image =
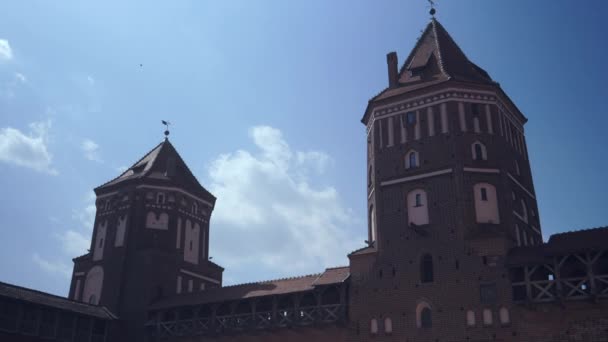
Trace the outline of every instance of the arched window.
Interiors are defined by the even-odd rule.
[[[499,311],[500,324],[505,325],[510,324],[510,316],[509,311],[506,307],[502,307]]]
[[[198,206],[197,202],[193,202],[192,205],[192,213],[196,215],[197,213],[198,215]]]
[[[474,195],[475,203],[476,221],[479,223],[484,223],[499,224],[500,220],[497,199],[496,190],[493,185],[486,183],[479,183],[474,185]]]
[[[521,199],[521,209],[522,217],[527,223],[527,217],[528,219],[527,212],[527,207],[526,203],[524,199]]]
[[[519,164],[517,160],[515,160],[515,169],[516,175],[520,175],[520,169]]]
[[[431,306],[427,302],[423,301],[417,305],[416,310],[416,324],[418,328],[432,328],[432,315]]]
[[[473,142],[472,149],[473,160],[479,161],[480,160],[487,160],[487,151],[485,145],[478,141],[474,143]]]
[[[82,299],[87,301],[91,304],[97,305],[99,301],[102,291],[104,272],[102,266],[95,266],[88,271],[85,280],[85,282]]]
[[[392,332],[392,319],[388,317],[384,319],[384,329],[386,334],[391,334]]]
[[[419,155],[417,151],[411,150],[406,155],[406,169],[418,168],[419,164]]]
[[[376,318],[372,318],[370,324],[370,333],[373,334],[377,334],[378,332],[378,323]]]
[[[516,238],[517,246],[521,246],[521,242],[520,229],[518,224],[516,224],[515,227],[515,234]]]
[[[163,205],[165,202],[165,194],[161,192],[158,192],[156,198],[156,204]]]
[[[421,189],[417,189],[408,193],[407,198],[407,210],[408,219],[410,224],[419,225],[424,225],[429,223],[428,209],[427,200],[427,196],[425,191]]]
[[[475,312],[471,310],[468,310],[466,314],[466,318],[467,326],[472,327],[476,325],[476,321]]]
[[[433,282],[434,278],[433,267],[433,260],[431,255],[430,254],[426,254],[424,255],[423,255],[420,261],[420,278],[422,283]]]
[[[492,325],[493,321],[493,315],[491,310],[489,309],[484,309],[483,312],[483,321],[484,325]]]

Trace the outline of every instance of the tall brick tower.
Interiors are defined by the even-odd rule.
[[[487,72],[469,60],[439,22],[433,18],[400,69],[395,52],[387,54],[389,86],[370,100],[362,120],[367,129],[369,247],[350,253],[352,279],[350,317],[354,323],[352,340],[368,340],[370,334],[386,335],[386,340],[433,341],[485,339],[488,331],[467,329],[480,324],[495,325],[508,321],[511,304],[510,286],[503,266],[507,251],[513,246],[539,244],[542,240],[536,201],[524,134],[525,117]]]
[[[209,234],[209,222],[216,198],[202,187],[169,141],[165,139],[121,175],[95,189],[97,209],[89,253],[74,259],[74,268],[69,298],[76,300],[105,306],[122,319],[129,322],[127,340],[140,340],[147,306],[152,302],[163,297],[221,286],[223,269],[208,260]]]

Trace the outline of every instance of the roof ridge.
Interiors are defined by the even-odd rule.
[[[156,145],[149,151],[143,156],[124,171],[114,178],[96,187],[96,189],[99,188],[103,187],[106,185],[111,183],[120,178],[124,175],[136,165],[146,158],[148,156],[155,150],[160,147],[160,146],[166,142],[168,142],[168,139],[165,139],[165,140]]]
[[[345,266],[341,266],[329,267],[325,269],[327,270],[341,269],[344,268],[349,268],[351,267],[347,265]]]
[[[249,285],[261,284],[265,284],[275,282],[293,280],[301,279],[309,277],[317,277],[323,274],[324,273],[313,273],[315,274],[310,274],[298,276],[280,278],[268,280],[258,281],[243,283],[236,284],[225,286],[218,288],[218,289],[235,287]]]
[[[600,227],[584,228],[585,229],[572,230],[556,233],[552,234],[550,237],[562,235],[573,234],[581,232],[598,231],[596,230],[608,229],[608,226],[598,226]]]
[[[445,65],[441,51],[441,46],[440,46],[437,32],[437,28],[436,24],[439,23],[434,19],[436,18],[432,18],[431,23],[434,36],[434,39],[437,51],[438,59],[438,63],[442,74],[447,77],[452,77],[446,72],[445,68]]]
[[[98,305],[94,305],[89,303],[84,302],[75,300],[69,298],[38,290],[18,285],[8,283],[0,281],[0,285],[6,285],[6,286],[22,290],[24,290],[40,294],[47,296],[56,298],[68,301],[73,303],[80,304],[86,306],[100,308],[105,308],[105,306]]]

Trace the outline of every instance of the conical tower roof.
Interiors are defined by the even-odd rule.
[[[94,192],[98,193],[102,192],[135,182],[164,186],[176,186],[188,191],[198,194],[215,201],[215,197],[200,184],[169,140],[165,139],[117,177],[96,188]]]

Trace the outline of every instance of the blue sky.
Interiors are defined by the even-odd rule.
[[[324,267],[348,264],[345,255],[365,240],[365,132],[360,120],[368,99],[385,87],[387,80],[385,53],[396,50],[401,63],[428,22],[428,4],[421,0],[343,1],[105,1],[2,1],[0,16],[0,163],[2,198],[0,209],[0,280],[66,295],[73,257],[85,251],[92,228],[92,188],[114,177],[162,139],[161,118],[173,122],[171,140],[201,182],[219,198],[211,223],[211,256],[226,268],[225,281],[235,283],[322,271]],[[526,130],[544,237],[556,232],[607,225],[605,171],[608,167],[605,101],[607,68],[604,18],[608,5],[605,1],[588,1],[583,7],[572,1],[459,1],[439,1],[438,18],[471,60],[489,71],[529,119]]]

